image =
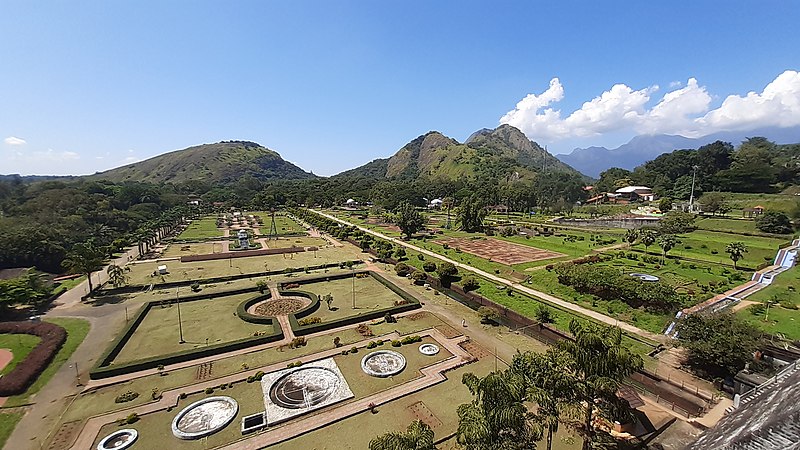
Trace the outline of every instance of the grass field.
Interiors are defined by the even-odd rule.
[[[2,412],[0,415],[0,448],[3,448],[9,436],[10,436],[18,422],[20,421],[24,414],[24,412],[14,412],[8,413]]]
[[[763,314],[757,316],[752,314],[748,308],[743,309],[738,312],[739,316],[763,330],[773,334],[780,333],[793,340],[800,340],[800,310],[784,308],[778,304],[774,304],[769,309],[767,320]],[[766,302],[771,300],[800,306],[800,295],[795,288],[800,285],[800,268],[795,267],[778,275],[769,286],[747,297],[748,301]]]
[[[183,256],[203,254],[220,253],[224,247],[220,242],[203,242],[201,243],[192,243],[184,244],[178,243],[170,244],[162,254],[162,257],[178,257]]]
[[[733,210],[730,214],[732,216],[741,216],[741,211],[745,208],[751,208],[757,206],[762,206],[768,211],[781,211],[787,213],[791,212],[797,205],[800,197],[784,194],[759,194],[737,193],[727,193],[722,193],[727,203]]]
[[[298,223],[292,219],[282,214],[275,214],[275,224],[278,234],[300,233],[304,233],[305,229]],[[263,223],[263,224],[260,228],[261,235],[268,235],[271,227],[271,212],[258,211],[249,213],[260,217]]]
[[[284,238],[265,240],[267,244],[268,248],[286,248],[294,246],[301,247],[312,247],[310,246],[323,247],[329,243],[325,239],[305,236],[299,236],[297,237],[286,237]]]
[[[315,252],[302,252],[289,255],[273,255],[180,263],[180,261],[152,262],[132,265],[129,283],[135,285],[159,284],[163,282],[187,280],[195,280],[214,277],[282,270],[290,267],[296,268],[364,258],[364,254],[353,247],[347,246],[342,248],[322,248]],[[169,273],[165,275],[151,276],[162,263],[167,265]]]
[[[320,308],[309,317],[318,317],[324,322],[338,320],[356,314],[361,314],[374,309],[380,309],[393,306],[395,301],[402,300],[401,297],[371,277],[361,278],[356,278],[353,284],[353,277],[329,281],[322,281],[303,285],[298,289],[316,293],[320,298],[329,293],[333,296],[332,310],[328,309],[327,305],[321,300]],[[355,301],[356,309],[353,309],[353,288],[355,288]]]
[[[9,373],[16,367],[18,363],[25,359],[30,352],[41,340],[38,336],[23,334],[0,334],[0,349],[7,349],[11,351],[13,355],[13,359],[0,371],[0,375],[4,375]]]
[[[188,226],[178,237],[178,239],[184,239],[188,240],[197,239],[204,239],[224,236],[223,235],[223,230],[216,227],[216,216],[206,216],[201,219],[191,222]]]
[[[4,405],[6,407],[11,407],[23,405],[28,403],[30,396],[38,392],[50,379],[56,373],[63,363],[68,360],[89,332],[90,324],[86,321],[81,319],[69,318],[48,318],[47,321],[64,327],[68,334],[66,341],[47,368],[28,389],[25,393],[15,396],[10,397]]]
[[[271,325],[255,324],[244,321],[234,314],[238,305],[245,300],[255,297],[259,293],[248,293],[219,298],[181,303],[181,320],[185,344],[179,344],[177,307],[173,303],[166,307],[153,306],[113,362],[117,364],[155,356],[165,355],[194,348],[234,341],[252,336],[257,331],[272,333],[273,329]],[[190,289],[184,289],[184,295],[190,295]]]
[[[757,236],[749,236],[703,230],[697,230],[690,233],[683,234],[678,236],[679,244],[668,253],[670,256],[698,260],[718,264],[732,266],[733,262],[725,251],[727,244],[734,242],[743,242],[749,250],[737,264],[742,268],[753,270],[760,265],[773,261],[780,245],[787,243],[789,239],[782,239],[773,237]],[[655,244],[650,246],[648,250],[651,254],[661,255],[661,248]],[[644,251],[644,246],[639,243],[634,248]]]

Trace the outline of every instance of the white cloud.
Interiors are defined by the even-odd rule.
[[[8,137],[4,139],[4,144],[15,146],[24,145],[26,144],[26,140],[16,137],[12,136]]]
[[[670,82],[670,89],[652,107],[648,106],[654,93],[658,91],[658,85],[636,90],[624,84],[617,84],[563,118],[560,110],[555,109],[554,104],[564,99],[565,91],[558,78],[553,78],[548,89],[539,95],[529,94],[500,119],[500,123],[513,125],[521,130],[532,139],[551,142],[567,139],[602,135],[606,133],[627,131],[633,134],[681,134],[687,136],[697,136],[724,130],[738,130],[745,131],[764,126],[786,127],[800,125],[800,72],[786,71],[765,87],[762,93],[749,92],[746,96],[729,95],[718,109],[710,110],[712,98],[705,86],[701,86],[695,78],[689,78],[684,87],[678,82]]]

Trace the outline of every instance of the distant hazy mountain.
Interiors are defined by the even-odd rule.
[[[213,144],[205,144],[167,153],[142,161],[92,175],[92,177],[116,181],[179,182],[191,180],[201,180],[212,183],[223,183],[232,181],[246,175],[265,180],[278,179],[299,179],[317,177],[286,161],[276,152],[253,142],[241,141],[226,141]]]
[[[528,139],[522,132],[510,125],[502,125],[495,129],[484,129],[474,132],[463,144],[436,131],[432,131],[418,137],[404,146],[388,159],[377,159],[365,165],[340,173],[336,177],[355,176],[374,178],[401,178],[410,179],[422,176],[455,179],[461,177],[471,177],[482,171],[489,171],[499,177],[512,176],[526,177],[542,170],[578,173],[575,169],[560,161],[536,143]]]
[[[577,148],[568,154],[555,155],[558,159],[568,164],[586,175],[597,178],[602,171],[612,167],[618,167],[630,170],[662,154],[678,149],[695,149],[699,147],[719,140],[732,143],[735,147],[746,138],[760,136],[765,137],[779,144],[795,143],[800,142],[800,127],[784,128],[776,128],[772,127],[743,132],[720,132],[697,138],[689,138],[677,135],[642,135],[634,137],[627,143],[613,149],[602,147]]]

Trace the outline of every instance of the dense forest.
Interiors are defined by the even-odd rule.
[[[644,185],[652,188],[659,196],[677,199],[690,199],[692,179],[695,175],[695,198],[704,192],[718,191],[727,192],[760,193],[778,192],[791,185],[800,184],[800,144],[778,145],[762,137],[754,137],[745,141],[736,149],[729,143],[718,141],[693,150],[679,150],[663,154],[631,171],[619,168],[612,168],[602,172],[596,187],[599,192],[612,191],[619,187],[629,185]]]

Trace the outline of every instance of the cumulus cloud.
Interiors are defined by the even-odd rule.
[[[8,145],[17,146],[26,144],[26,140],[14,136],[10,136],[4,139],[4,143]]]
[[[563,118],[561,111],[555,108],[555,104],[564,99],[565,91],[558,78],[552,78],[549,88],[540,94],[529,94],[500,119],[500,123],[514,125],[532,138],[551,142],[569,138],[596,136],[611,132],[626,131],[637,134],[681,134],[687,136],[697,136],[725,130],[738,130],[745,131],[765,126],[787,127],[800,125],[800,73],[787,70],[766,86],[761,93],[751,92],[745,96],[729,95],[718,109],[710,109],[713,98],[705,86],[701,86],[695,78],[689,78],[686,84],[676,82],[670,83],[669,91],[659,98],[652,97],[660,89],[656,85],[636,90],[624,84],[617,84]],[[656,105],[650,106],[652,98]]]

